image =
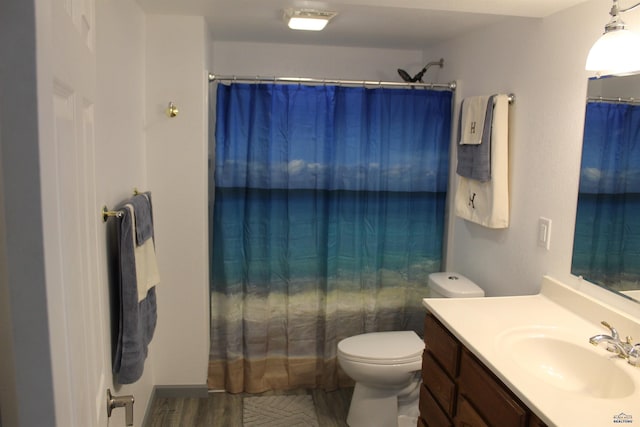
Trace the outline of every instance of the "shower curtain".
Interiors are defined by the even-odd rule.
[[[262,84],[217,85],[215,172],[215,201],[212,215],[211,292],[211,345],[209,369],[209,388],[251,392],[302,387],[331,389],[351,383],[337,367],[337,342],[346,337],[371,331],[412,330],[421,331],[424,313],[420,301],[425,296],[428,273],[440,270],[444,227],[445,202],[448,177],[452,92],[435,90]]]
[[[572,273],[583,276],[589,280],[618,290],[635,289],[640,278],[640,185],[640,106],[626,104],[597,102],[587,104],[579,191],[572,266]]]

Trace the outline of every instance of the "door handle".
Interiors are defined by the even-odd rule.
[[[108,417],[111,417],[111,413],[114,408],[124,407],[126,412],[125,414],[126,422],[126,426],[133,426],[133,405],[135,400],[133,395],[113,396],[111,393],[110,389],[107,389],[107,411]]]

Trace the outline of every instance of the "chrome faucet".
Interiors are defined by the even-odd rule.
[[[626,359],[631,365],[640,367],[640,344],[632,344],[632,340],[631,337],[627,336],[624,342],[620,340],[617,330],[606,321],[602,321],[601,324],[610,330],[610,335],[600,334],[591,337],[589,341],[592,345],[597,346],[603,342],[607,344],[606,350],[608,351],[616,353],[618,357]]]

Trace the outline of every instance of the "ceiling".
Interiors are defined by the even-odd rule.
[[[215,41],[233,41],[351,46],[406,49],[421,49],[484,26],[494,24],[508,18],[542,18],[587,0],[349,0],[323,1],[296,0],[136,0],[147,14],[165,14],[205,16]],[[338,16],[333,19],[323,32],[294,31],[287,28],[282,17],[284,9],[293,7],[329,10],[338,12]]]

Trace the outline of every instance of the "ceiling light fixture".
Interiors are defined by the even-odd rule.
[[[328,22],[338,14],[335,12],[310,9],[285,9],[284,14],[284,18],[287,22],[290,29],[298,30],[319,31],[325,28]]]
[[[640,70],[640,35],[626,29],[624,24],[619,15],[640,6],[640,3],[625,9],[618,8],[618,0],[613,0],[613,4],[610,11],[611,19],[605,27],[605,32],[593,45],[588,55],[585,69],[589,71],[596,71],[597,75],[616,74],[626,74]]]

